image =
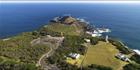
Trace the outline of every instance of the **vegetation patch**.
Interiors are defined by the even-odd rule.
[[[39,70],[39,68],[37,68],[34,64],[24,63],[19,63],[12,61],[6,61],[0,64],[0,70]]]
[[[112,68],[100,65],[92,64],[86,67],[82,68],[82,70],[112,70]]]
[[[128,64],[123,67],[123,70],[140,70],[140,64],[130,63],[132,64]]]
[[[59,33],[63,33],[65,35],[80,35],[82,31],[82,27],[74,25],[69,25],[58,23],[50,23],[52,24],[47,24],[49,25],[45,26],[44,30],[45,28],[48,32],[49,33],[55,32]]]
[[[30,42],[34,39],[34,35],[31,34],[33,33],[28,32],[30,33],[23,33],[19,35],[13,37],[9,40],[3,41],[1,39],[0,44],[0,56],[2,56],[12,59],[20,60],[22,62],[32,63],[36,63],[36,62],[42,54],[43,54],[49,50],[49,48],[45,45],[39,45],[31,46]]]
[[[113,39],[109,39],[110,43],[112,43],[115,47],[116,45],[116,47],[121,53],[126,54],[130,54],[131,52],[132,51],[128,48],[124,46],[126,45],[122,45],[119,41]]]
[[[0,64],[3,60],[0,56]]]
[[[140,56],[136,54],[134,54],[130,59],[134,61],[135,61],[135,62],[140,64]]]

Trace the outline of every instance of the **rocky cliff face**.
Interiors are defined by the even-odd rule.
[[[65,24],[72,24],[77,21],[76,20],[76,19],[70,16],[64,16],[61,20],[62,23]]]

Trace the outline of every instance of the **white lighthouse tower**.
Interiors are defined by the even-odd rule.
[[[109,43],[108,38],[109,38],[107,34],[105,39],[107,43]]]

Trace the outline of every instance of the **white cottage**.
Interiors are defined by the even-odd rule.
[[[136,49],[132,50],[138,55],[140,56],[140,51]]]
[[[78,59],[80,56],[80,54],[76,53],[70,53],[69,56],[70,57],[74,59]]]

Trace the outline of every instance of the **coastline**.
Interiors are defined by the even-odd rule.
[[[23,32],[19,32],[19,33],[13,35],[5,36],[4,37],[0,37],[0,40],[6,40],[6,39],[11,39],[12,37],[16,37],[17,35],[21,35],[22,33],[29,33],[34,31],[36,31],[49,24],[45,24],[33,30],[30,30],[30,31],[23,31]],[[115,40],[119,42],[124,46],[124,48],[130,49],[131,50],[137,49],[138,51],[139,49],[136,48],[133,49],[127,46],[127,45],[125,45],[125,43],[122,42],[122,40],[120,38],[119,39],[117,39],[117,37],[114,37],[113,38],[112,37],[109,39]],[[81,20],[83,22],[86,22],[83,18],[83,21]],[[105,32],[105,36],[108,32]],[[90,25],[93,25],[93,24],[90,24]],[[111,32],[111,30],[108,31]],[[104,32],[103,32],[103,35],[104,35]],[[80,18],[78,20],[80,20]],[[82,18],[81,18],[82,19]],[[89,22],[88,22],[89,23]],[[102,32],[101,33],[102,33]],[[120,39],[120,40],[119,39]]]
[[[2,55],[0,56],[3,56],[7,58],[11,58],[20,60],[20,62],[25,62],[35,64],[40,67],[44,69],[53,68],[53,66],[57,68],[57,65],[60,65],[60,69],[62,67],[63,69],[63,63],[61,67],[61,63],[64,62],[69,65],[74,65],[78,70],[79,66],[78,68],[75,64],[76,63],[77,65],[82,63],[80,63],[83,59],[83,57],[84,57],[88,60],[86,64],[85,64],[87,67],[97,61],[98,62],[94,65],[96,66],[97,64],[97,68],[98,70],[98,65],[102,67],[100,68],[106,68],[110,70],[113,69],[119,68],[123,68],[124,65],[130,64],[139,60],[137,59],[133,59],[131,57],[135,58],[135,54],[137,58],[137,51],[134,52],[134,51],[127,47],[126,46],[123,42],[120,41],[109,37],[108,34],[105,35],[107,36],[102,36],[98,34],[109,33],[107,32],[109,31],[110,32],[108,28],[97,28],[93,27],[85,21],[82,21],[71,16],[62,16],[55,19],[50,20],[47,25],[44,25],[38,29],[29,32],[25,32],[0,40],[0,46],[2,49],[0,52],[2,52]],[[103,63],[100,63],[101,60],[106,62]],[[120,65],[111,65],[115,63]],[[106,59],[102,59],[102,55],[104,58],[108,58]],[[49,47],[51,47],[49,52],[48,46]],[[95,56],[89,57],[92,55],[90,53]],[[99,60],[95,58],[97,57],[100,59]],[[71,53],[73,54],[69,55],[67,55]],[[96,60],[91,60],[92,58]],[[2,48],[2,47],[6,47],[7,48]],[[86,62],[86,59],[83,61]],[[74,62],[74,63],[71,63],[71,61]],[[80,67],[80,68],[84,68],[85,67]],[[82,58],[79,56],[83,56]],[[79,62],[77,59],[79,58]],[[63,59],[63,60],[61,59],[62,57]],[[87,49],[90,48],[92,49]],[[88,55],[86,56],[83,55]],[[10,55],[9,53],[10,51]],[[98,51],[98,55],[97,53]],[[72,56],[72,60],[71,58]]]
[[[33,30],[46,22],[50,19],[58,15],[69,14],[70,14],[76,17],[80,17],[85,19],[94,24],[99,27],[102,27],[102,25],[106,25],[104,26],[107,27],[111,28],[112,31],[111,36],[114,36],[119,38],[125,42],[128,46],[134,49],[140,49],[139,45],[140,38],[138,38],[140,34],[139,22],[140,22],[139,6],[135,5],[122,5],[118,4],[114,5],[109,4],[105,5],[96,4],[84,4],[86,5],[78,4],[72,4],[74,5],[66,4],[54,4],[50,5],[46,4],[41,4],[39,5],[35,4],[29,5],[31,4],[17,4],[13,5],[9,4],[5,5],[3,4],[0,8],[4,12],[0,12],[0,16],[1,14],[2,16],[0,19],[4,20],[0,23],[0,35],[6,36],[19,33],[25,31],[25,32],[29,30],[29,31]],[[52,8],[48,8],[51,7],[54,6],[53,8],[57,11],[56,13]],[[72,10],[66,9],[65,8],[65,7],[72,8]],[[16,12],[18,13],[12,13],[11,15],[11,11]],[[118,11],[113,11],[117,9]],[[26,11],[24,12],[22,14],[22,11]],[[85,7],[88,6],[89,6],[89,8]],[[81,9],[84,9],[82,12]],[[4,15],[5,18],[3,18]],[[31,8],[33,9],[28,9]],[[5,15],[8,14],[10,15]],[[15,20],[17,21],[12,21]],[[21,8],[22,7],[24,8]],[[46,9],[47,8],[49,9]],[[104,10],[105,9],[107,10]],[[126,12],[127,11],[129,12]],[[33,12],[35,13],[32,13]],[[47,12],[49,13],[46,13]],[[125,12],[127,13],[124,13]],[[38,14],[39,13],[41,14]],[[90,14],[91,13],[93,14]]]

